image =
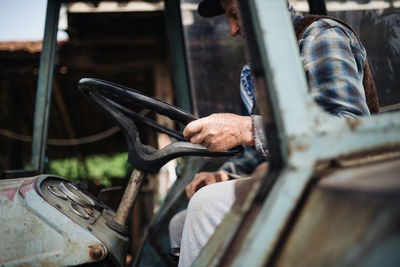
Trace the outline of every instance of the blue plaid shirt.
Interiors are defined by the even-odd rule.
[[[303,64],[309,87],[309,93],[318,104],[326,111],[334,116],[351,118],[359,116],[370,115],[362,83],[366,53],[365,49],[351,30],[336,21],[329,19],[321,19],[311,24],[304,32],[299,41],[300,58]],[[266,159],[266,142],[262,127],[262,119],[259,115],[255,117],[255,140],[257,153],[254,148],[246,148],[244,155],[240,158],[234,159],[225,163],[221,168],[227,171],[242,175],[250,175],[256,166]],[[241,75],[241,85],[240,90],[243,103],[249,115],[250,114],[255,100],[255,91],[249,64],[243,68]],[[294,26],[301,20],[302,16],[289,5],[289,11]]]
[[[366,101],[363,85],[364,68],[366,56],[365,49],[353,32],[345,26],[340,23],[333,20],[324,18],[316,21],[309,26],[304,32],[299,41],[299,47],[300,55],[306,75],[309,87],[309,93],[318,104],[326,111],[334,116],[345,117],[356,117],[370,114]],[[294,25],[303,17],[289,7],[292,20]]]

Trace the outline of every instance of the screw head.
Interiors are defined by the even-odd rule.
[[[105,255],[105,252],[103,247],[99,246],[95,246],[90,249],[90,255],[92,259],[98,261],[103,259]]]

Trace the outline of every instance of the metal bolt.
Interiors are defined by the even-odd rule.
[[[92,259],[98,261],[103,259],[105,255],[105,252],[103,248],[98,246],[97,246],[90,248],[90,255]]]

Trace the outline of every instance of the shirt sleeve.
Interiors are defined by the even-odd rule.
[[[254,147],[247,146],[243,147],[245,148],[243,155],[241,157],[232,159],[224,163],[220,168],[220,169],[225,171],[229,173],[230,174],[234,174],[234,176],[238,176],[245,177],[250,175],[258,165],[265,161],[266,161],[266,159],[260,156],[258,151],[256,151]]]
[[[254,137],[255,147],[259,154],[259,156],[264,157],[265,159],[269,158],[269,151],[267,147],[267,140],[263,129],[263,125],[262,116],[258,115],[252,115],[253,133]]]
[[[362,80],[366,54],[365,49],[350,30],[346,30],[338,26],[333,26],[322,21],[312,23],[310,30],[306,30],[303,36],[309,33],[308,36],[300,41],[300,52],[309,85],[310,94],[317,103],[326,111],[333,115],[340,117],[355,117],[370,114],[366,102]]]

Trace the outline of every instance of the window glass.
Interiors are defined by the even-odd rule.
[[[228,112],[241,113],[243,109],[239,92],[239,81],[241,69],[246,62],[244,55],[243,43],[241,37],[231,37],[228,23],[224,15],[213,18],[204,18],[198,15],[197,10],[197,6],[200,0],[181,0],[182,20],[184,28],[184,34],[192,94],[194,110],[201,117],[218,112]]]

